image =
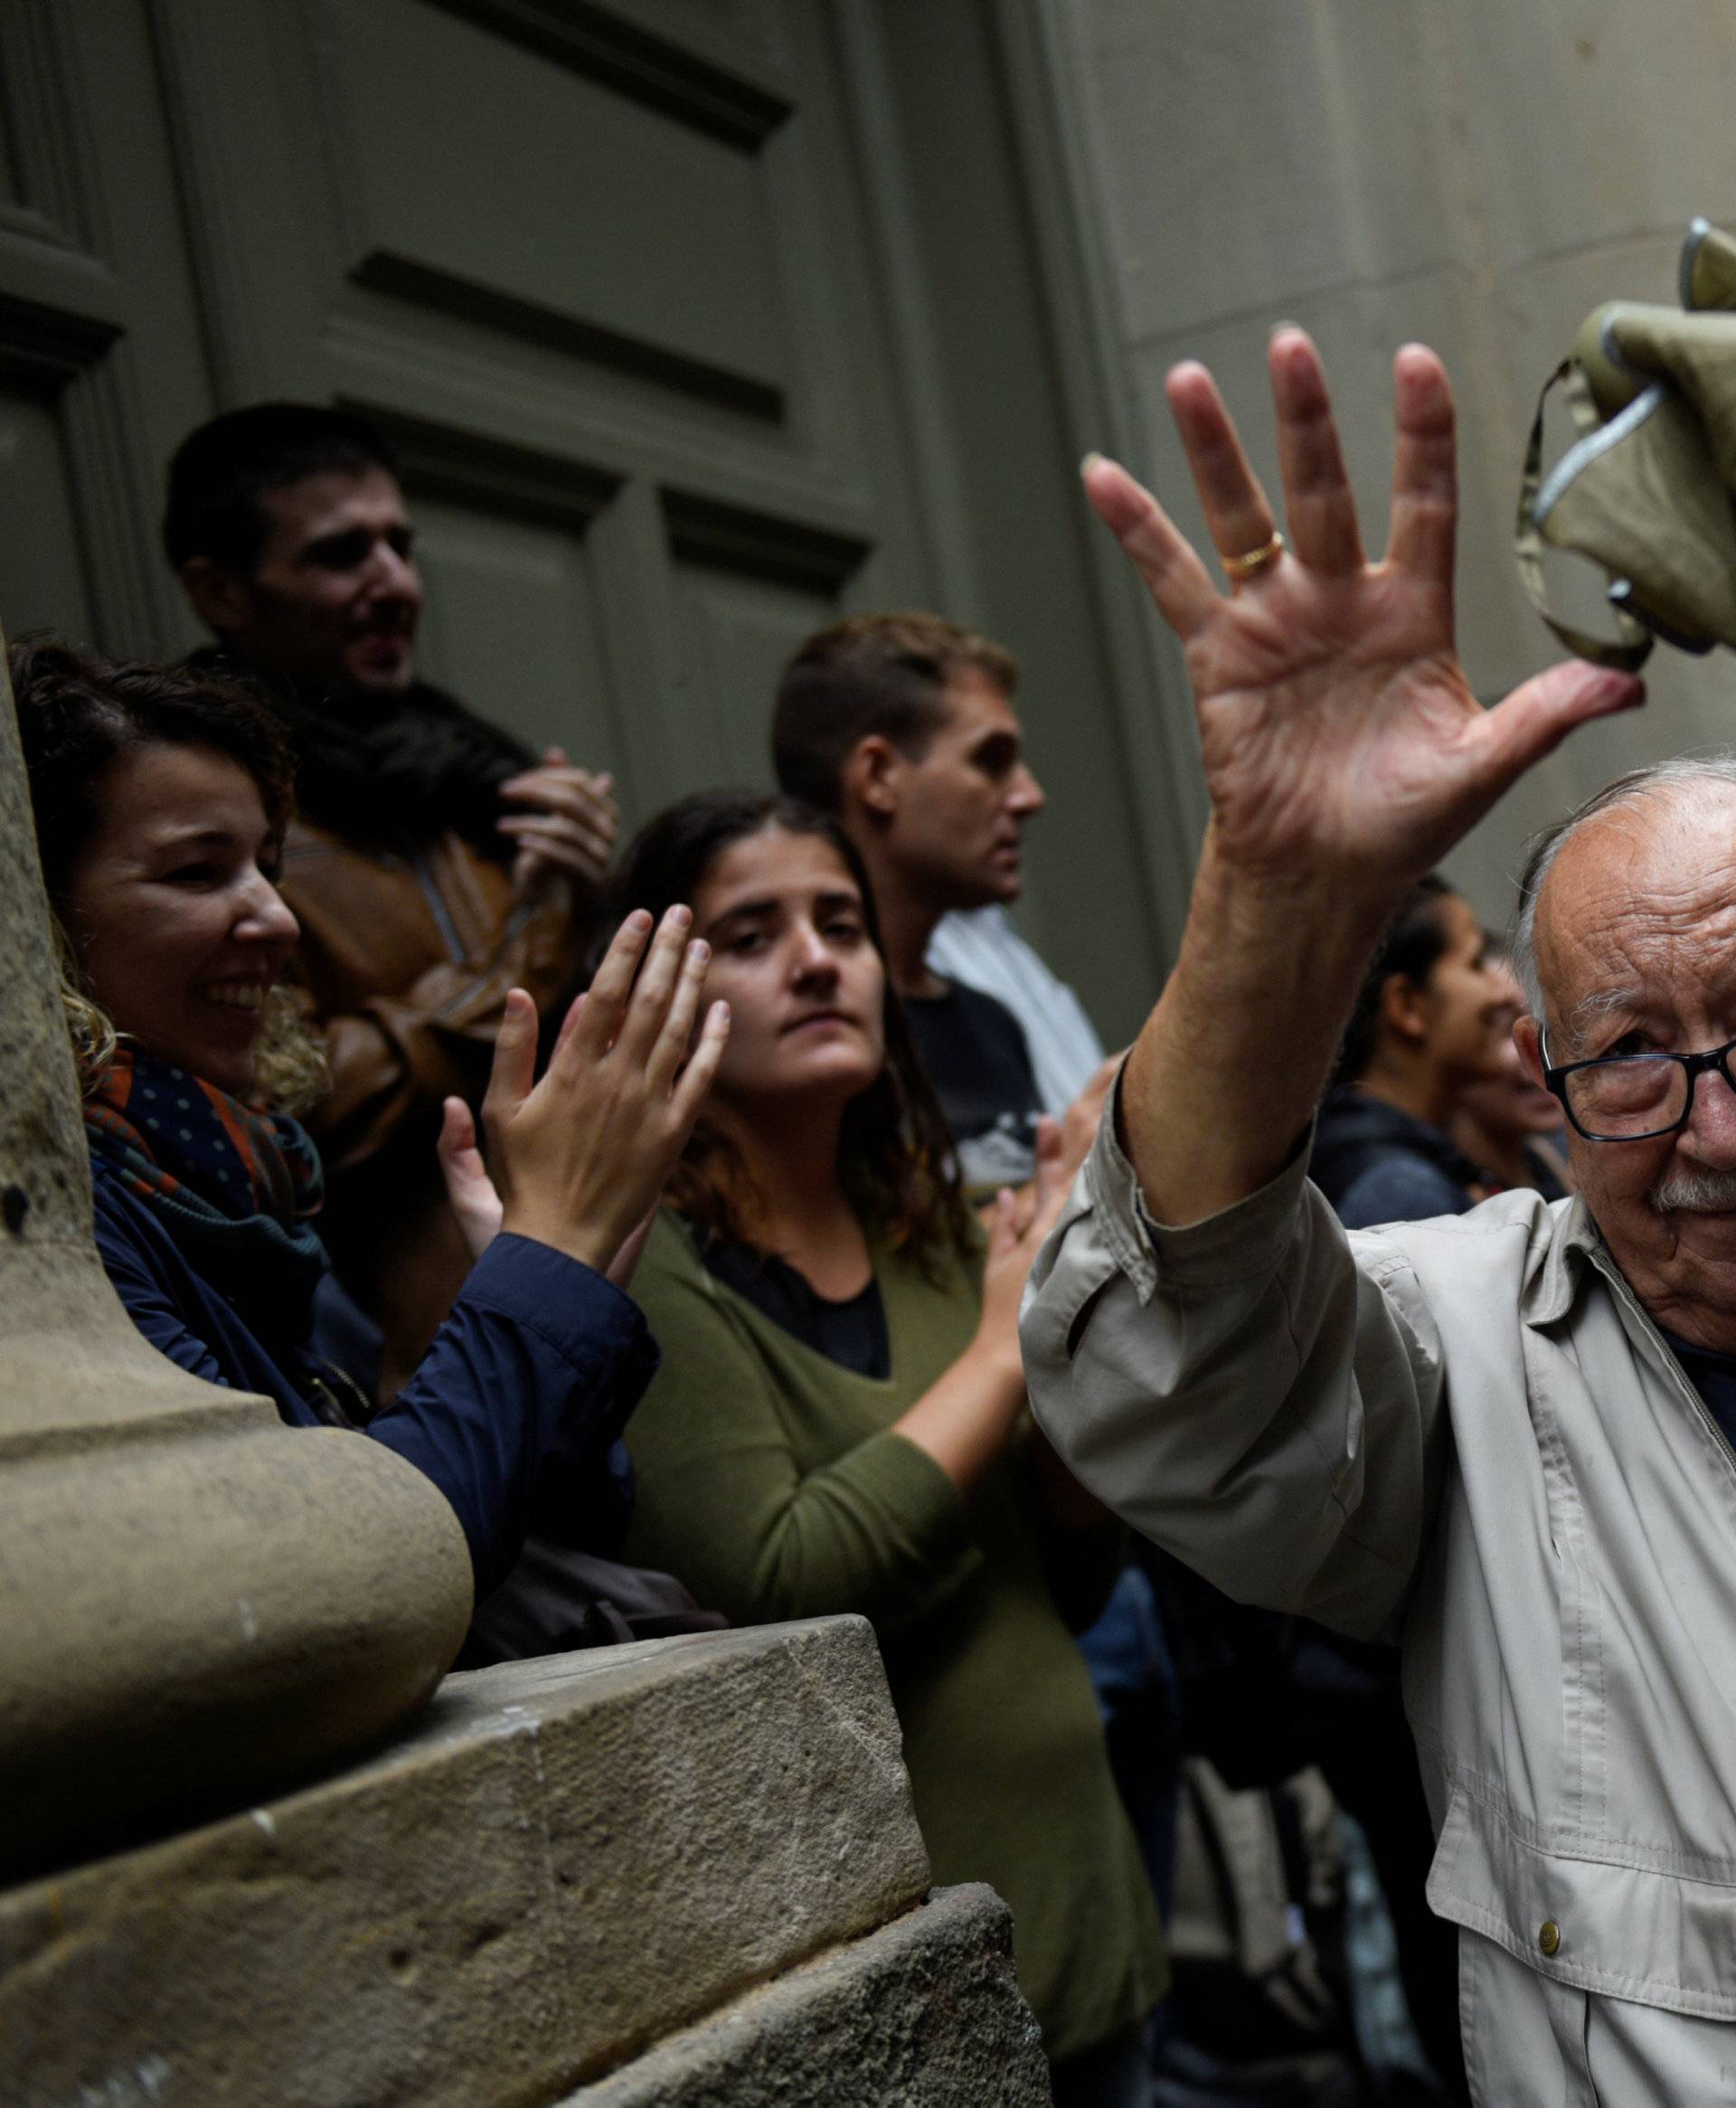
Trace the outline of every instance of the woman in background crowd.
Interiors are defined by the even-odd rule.
[[[1563,1198],[1570,1189],[1564,1143],[1564,1114],[1555,1096],[1526,1077],[1513,1036],[1513,1024],[1527,1011],[1526,1002],[1502,941],[1492,936],[1486,939],[1488,971],[1501,984],[1502,1000],[1498,1024],[1497,1067],[1492,1074],[1463,1085],[1448,1128],[1457,1148],[1486,1174],[1491,1188],[1531,1186],[1551,1200]]]
[[[1513,1019],[1507,986],[1490,961],[1490,941],[1466,902],[1432,874],[1418,883],[1386,928],[1363,983],[1317,1120],[1309,1173],[1348,1229],[1466,1212],[1498,1184],[1448,1130],[1467,1089],[1500,1079]],[[1364,1830],[1397,1934],[1399,1965],[1411,2017],[1435,2071],[1454,2101],[1467,2098],[1458,2024],[1454,1931],[1429,1912],[1424,1892],[1435,1843],[1399,1693],[1399,1650],[1378,1642],[1358,1641],[1298,1619],[1288,1643],[1288,1705],[1295,1725],[1339,1799]]]
[[[11,662],[43,875],[64,946],[64,992],[86,1101],[99,1252],[123,1303],[151,1344],[194,1375],[272,1398],[289,1424],[354,1424],[420,1467],[450,1500],[468,1542],[480,1595],[516,1556],[541,1468],[558,1451],[580,1488],[608,1483],[608,1451],[656,1361],[642,1314],[605,1274],[663,1186],[722,1052],[728,1016],[714,1006],[690,1056],[706,960],[674,906],[647,948],[649,917],[625,923],[542,1082],[531,1087],[537,1019],[522,990],[510,998],[486,1111],[505,1231],[479,1262],[425,1359],[392,1409],[381,1414],[313,1348],[314,1300],[327,1262],[313,1223],[322,1197],[319,1159],[288,1111],[318,1092],[323,1063],[280,983],[297,931],[273,883],[290,806],[291,765],[273,723],[244,693],[187,670],[109,664],[60,645],[16,648]]]
[[[1090,1680],[1058,1602],[1079,1627],[1093,1617],[1118,1571],[1120,1540],[1034,1436],[1027,1420],[1015,1319],[1028,1263],[1061,1202],[1050,1170],[1060,1138],[1047,1122],[1037,1209],[1024,1224],[1004,1194],[986,1246],[955,1186],[945,1131],[891,993],[866,879],[856,855],[832,822],[787,799],[727,791],[688,799],[648,825],[628,852],[617,883],[619,905],[656,914],[684,898],[712,957],[707,991],[728,997],[732,1036],[642,1260],[637,1286],[665,1356],[629,1432],[638,1493],[627,1555],[670,1570],[741,1623],[856,1611],[873,1620],[901,1721],[916,1805],[939,1882],[990,1881],[1013,1905],[1020,1978],[1043,2027],[1060,2102],[1142,2103],[1147,2084],[1138,2030],[1164,1988],[1165,1964],[1153,1901],[1111,1778]]]
[[[1316,1124],[1309,1174],[1348,1228],[1464,1212],[1488,1192],[1476,1163],[1466,1157],[1446,1130],[1465,1086],[1499,1074],[1505,989],[1487,964],[1488,941],[1468,905],[1436,875],[1421,879],[1389,925],[1363,981]]]

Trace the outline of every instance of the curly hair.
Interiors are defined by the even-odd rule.
[[[896,1249],[909,1248],[924,1267],[938,1273],[953,1256],[967,1256],[976,1247],[975,1225],[958,1184],[949,1134],[887,974],[883,1004],[885,1059],[878,1076],[845,1111],[838,1169],[848,1196],[869,1231]],[[835,820],[796,799],[751,789],[725,789],[691,795],[651,819],[630,843],[612,884],[609,931],[639,907],[658,918],[676,902],[692,903],[717,858],[736,841],[769,830],[817,837],[834,849],[863,898],[866,931],[884,966],[884,950],[869,880],[858,853]],[[752,1247],[759,1199],[738,1150],[702,1116],[668,1188],[673,1205],[703,1234]]]
[[[284,829],[293,811],[293,760],[273,717],[241,682],[177,667],[107,660],[56,638],[25,639],[11,646],[8,657],[43,879],[54,921],[63,1006],[82,1087],[93,1090],[122,1035],[90,988],[61,912],[76,863],[99,824],[101,785],[120,755],[129,748],[159,743],[209,748],[237,762],[254,781],[272,827]],[[256,1082],[260,1099],[288,1113],[307,1111],[330,1086],[325,1053],[308,1031],[301,999],[295,990],[279,985],[268,997],[256,1059]]]

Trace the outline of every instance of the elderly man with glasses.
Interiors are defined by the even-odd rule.
[[[1134,1050],[1070,1204],[1031,1277],[1024,1338],[1035,1415],[1079,1479],[1143,1531],[1236,1597],[1404,1641],[1406,1698],[1439,1837],[1429,1899],[1459,1931],[1460,2009],[1473,2095],[1487,2105],[1694,2103],[1736,2098],[1736,766],[1677,762],[1621,780],[1554,831],[1532,864],[1517,938],[1533,1013],[1516,1028],[1524,1059],[1565,1105],[1580,1198],[1555,1204],[1514,1191],[1457,1217],[1345,1234],[1305,1177],[1308,1122],[1365,962],[1393,905],[1525,769],[1579,723],[1640,701],[1634,680],[1575,662],[1552,668],[1486,713],[1471,696],[1452,648],[1454,439],[1446,375],[1420,346],[1398,354],[1392,525],[1385,558],[1366,563],[1317,357],[1301,332],[1281,329],[1269,352],[1290,549],[1206,372],[1178,367],[1168,392],[1229,589],[1223,591],[1156,502],[1113,464],[1088,462],[1086,486],[1182,640],[1194,691],[1212,810],[1177,966]]]

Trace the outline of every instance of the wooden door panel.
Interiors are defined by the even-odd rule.
[[[0,580],[5,580],[4,620],[9,638],[39,629],[53,629],[76,640],[89,640],[95,633],[64,436],[54,403],[35,391],[0,380],[0,487],[30,492],[29,506],[0,506]]]
[[[695,695],[704,700],[694,714],[695,737],[681,791],[724,784],[770,787],[769,702],[785,665],[797,644],[837,613],[837,608],[808,591],[785,583],[726,572],[698,564],[683,564],[676,572],[683,643]],[[752,697],[753,707],[731,709],[718,698]]]
[[[661,510],[668,547],[684,685],[695,702],[687,717],[690,742],[682,758],[681,791],[722,783],[767,785],[770,782],[769,722],[772,701],[784,666],[798,645],[815,629],[836,619],[869,554],[869,544],[797,520],[774,518],[684,491],[664,493]]]
[[[534,747],[561,744],[580,765],[624,775],[623,757],[611,717],[593,571],[581,532],[570,526],[484,515],[448,500],[420,496],[414,499],[420,560],[429,591],[419,660],[425,674],[496,722],[510,725]]]
[[[423,521],[429,563],[428,671],[531,739],[555,737],[616,769],[631,815],[722,770],[764,780],[770,693],[787,650],[857,593],[874,589],[922,598],[920,528],[858,186],[823,14],[760,0],[696,8],[686,0],[288,0],[267,15],[228,0],[156,0],[180,110],[225,97],[224,181],[205,174],[206,251],[225,262],[205,277],[219,371],[246,373],[259,352],[255,317],[298,297],[302,313],[270,375],[253,364],[252,393],[320,369],[332,393],[410,436],[406,486]],[[237,144],[248,120],[270,140],[249,165]],[[584,659],[582,720],[571,717],[572,656]]]
[[[786,113],[772,101],[731,137],[602,84],[578,67],[418,0],[376,0],[336,10],[331,110],[343,113],[340,165],[356,253],[344,260],[350,279],[475,312],[512,333],[564,341],[575,351],[715,392],[775,418],[786,387],[786,342],[759,147]]]
[[[134,0],[9,0],[0,9],[0,446],[9,499],[0,536],[0,619],[10,632],[47,625],[109,651],[146,657],[187,641],[175,591],[156,547],[158,465],[174,436],[208,409],[201,348],[144,16]]]

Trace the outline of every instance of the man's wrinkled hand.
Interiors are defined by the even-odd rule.
[[[1452,586],[1457,504],[1453,402],[1441,363],[1421,345],[1403,346],[1394,363],[1396,442],[1387,553],[1368,562],[1320,362],[1307,334],[1289,326],[1274,333],[1269,354],[1289,545],[1277,542],[1277,521],[1210,373],[1193,362],[1169,374],[1167,396],[1228,585],[1221,585],[1153,496],[1116,464],[1093,457],[1082,470],[1089,498],[1126,551],[1183,646],[1194,690],[1212,814],[1211,851],[1227,865],[1255,878],[1380,902],[1432,866],[1521,773],[1580,723],[1640,701],[1637,681],[1573,660],[1550,668],[1486,711],[1473,695],[1454,652]]]

